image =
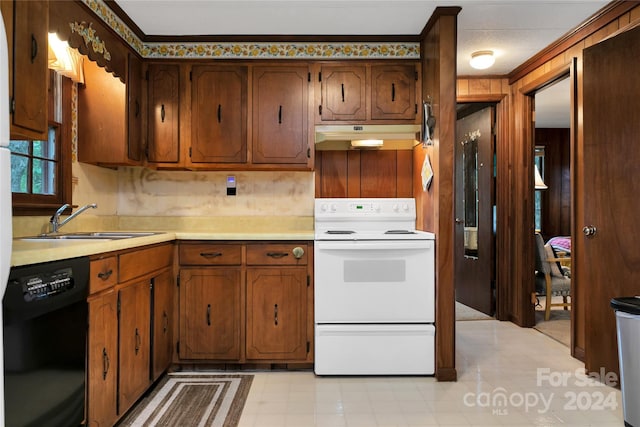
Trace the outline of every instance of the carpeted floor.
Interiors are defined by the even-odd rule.
[[[535,329],[544,334],[569,347],[570,347],[570,333],[571,323],[570,316],[571,311],[560,308],[551,310],[550,320],[546,321],[544,319],[544,310],[537,307],[535,312],[536,318],[536,322]]]
[[[211,374],[200,372],[181,372],[167,374],[117,425],[118,427],[185,426],[224,427],[237,427],[254,375],[220,374]]]

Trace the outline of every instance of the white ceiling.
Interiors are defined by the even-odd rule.
[[[462,9],[458,16],[457,75],[505,75],[594,14],[609,2],[597,0],[465,0],[459,1],[439,0],[256,0],[115,0],[118,4],[147,36],[236,35],[419,35],[437,6],[460,6]],[[495,51],[496,61],[494,66],[486,70],[474,70],[467,64],[472,52],[487,49]],[[536,102],[537,107],[542,108],[542,101]]]

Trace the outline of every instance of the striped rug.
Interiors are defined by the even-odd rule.
[[[154,387],[152,391],[139,402],[116,426],[120,427],[177,426],[221,427],[237,427],[254,375],[218,374],[211,374],[200,372],[188,373],[182,372],[168,374]]]

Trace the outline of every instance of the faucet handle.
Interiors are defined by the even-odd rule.
[[[51,220],[52,221],[57,217],[58,217],[71,205],[67,204],[65,204],[62,206],[52,215]]]

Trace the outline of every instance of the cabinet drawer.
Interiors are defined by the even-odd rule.
[[[242,246],[238,244],[212,244],[206,243],[186,244],[182,243],[179,249],[179,261],[181,265],[240,265],[242,262]]]
[[[89,293],[92,294],[103,290],[113,286],[117,283],[118,274],[117,267],[117,258],[114,256],[96,260],[90,262],[90,286]]]
[[[247,265],[307,265],[307,255],[308,249],[306,244],[284,243],[282,244],[251,244],[247,246]]]
[[[119,268],[120,274],[119,281],[124,282],[141,276],[171,265],[173,260],[173,244],[164,245],[151,247],[123,254],[119,256]]]

